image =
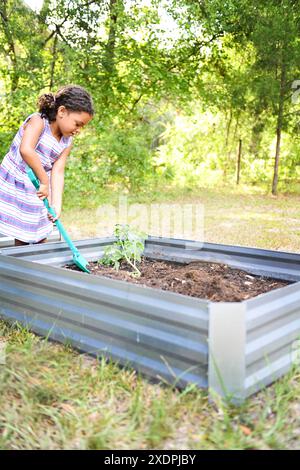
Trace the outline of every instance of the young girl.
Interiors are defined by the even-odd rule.
[[[60,217],[64,182],[64,170],[67,158],[71,149],[72,137],[78,134],[82,128],[92,119],[94,112],[92,98],[81,86],[70,85],[62,88],[55,94],[49,93],[40,96],[38,103],[39,111],[28,116],[19,129],[7,154],[0,165],[0,233],[15,238],[15,245],[26,245],[30,243],[45,243],[52,230],[54,221]],[[40,187],[37,192],[26,173],[29,165],[40,181]],[[43,203],[43,198],[48,198],[50,204],[55,210],[57,217],[51,217]]]

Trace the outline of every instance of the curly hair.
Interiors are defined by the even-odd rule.
[[[86,112],[92,116],[94,115],[93,101],[89,93],[82,87],[78,85],[68,85],[59,89],[55,94],[51,92],[41,95],[38,100],[38,107],[42,117],[48,118],[49,122],[55,121],[58,108],[61,106],[65,106],[68,111],[81,112]]]

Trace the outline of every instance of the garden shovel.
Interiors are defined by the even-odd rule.
[[[58,229],[61,234],[71,250],[73,254],[73,261],[81,270],[85,272],[90,273],[90,272],[87,268],[88,262],[79,252],[68,235],[62,223],[58,219],[54,222]],[[33,184],[38,191],[40,184],[38,179],[32,169],[28,167],[27,174]],[[52,216],[57,217],[54,209],[50,207],[47,197],[43,201],[47,209]]]

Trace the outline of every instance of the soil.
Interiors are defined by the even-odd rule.
[[[133,270],[126,262],[122,262],[118,272],[111,267],[102,266],[96,262],[89,263],[89,268],[92,275],[102,276],[169,291],[190,296],[213,301],[226,301],[230,302],[242,301],[281,287],[288,285],[290,282],[260,276],[256,276],[237,269],[231,268],[224,264],[209,263],[203,262],[192,262],[188,264],[182,264],[166,261],[159,261],[143,258],[138,267],[141,272],[141,278],[135,278],[130,274]],[[64,268],[81,271],[76,265],[69,265]]]

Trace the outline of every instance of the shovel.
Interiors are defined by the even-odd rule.
[[[68,235],[62,223],[58,219],[54,222],[58,229],[61,234],[71,250],[73,254],[73,261],[75,265],[79,267],[83,271],[89,273],[91,272],[87,268],[88,262],[79,252]],[[38,179],[32,169],[28,167],[27,174],[33,184],[38,191],[40,184]],[[50,207],[47,197],[43,201],[43,202],[47,209],[50,214],[54,217],[57,217],[54,209]]]

